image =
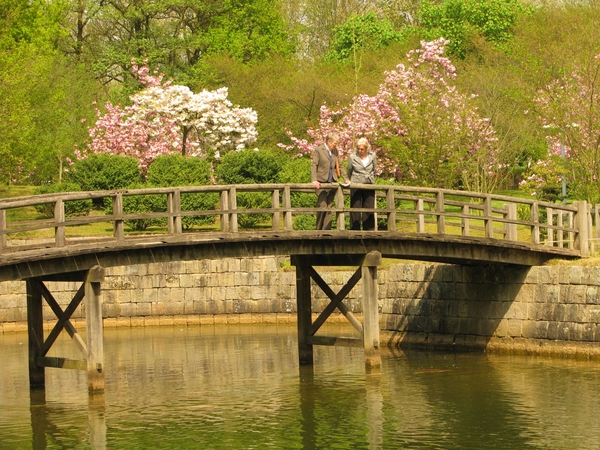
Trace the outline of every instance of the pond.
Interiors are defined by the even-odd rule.
[[[29,393],[26,333],[0,335],[0,353],[3,359],[0,380],[0,448],[5,449],[126,449],[137,448],[184,449],[516,449],[591,449],[600,447],[600,362],[501,355],[384,351],[381,370],[366,374],[361,348],[315,347],[315,366],[299,369],[295,325],[223,325],[219,326],[122,328],[105,329],[105,395],[88,397],[86,374],[81,371],[46,369],[46,391]],[[77,357],[77,350],[67,337],[59,338],[53,356]]]

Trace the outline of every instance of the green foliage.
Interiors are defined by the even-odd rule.
[[[425,39],[430,40],[443,37],[449,40],[448,53],[463,58],[479,37],[496,44],[500,44],[507,41],[512,37],[514,25],[521,16],[531,12],[532,8],[526,6],[518,0],[448,0],[438,4],[426,0],[422,3],[419,13],[420,25],[423,29]]]
[[[172,155],[163,155],[158,157],[153,160],[148,169],[147,178],[148,183],[155,186],[163,186],[165,187],[176,186],[207,185],[210,181],[210,171],[211,169],[209,161],[194,157],[187,157],[180,154],[174,154]]]
[[[294,217],[293,224],[293,230],[314,230],[316,227],[316,217],[313,213],[309,215],[298,215]],[[315,202],[313,200],[313,207]]]
[[[311,179],[310,175],[311,159],[307,157],[290,159],[283,167],[279,174],[279,182],[284,183],[310,183]],[[314,193],[307,193],[291,192],[291,208],[312,208],[316,206],[316,197]],[[293,228],[296,230],[314,230],[316,226],[316,217],[313,213],[309,215],[296,215],[293,219]]]
[[[278,182],[278,175],[284,163],[284,157],[271,152],[265,151],[244,150],[239,152],[231,152],[224,156],[221,163],[216,170],[217,178],[224,184],[251,184],[274,183]],[[271,208],[271,198],[268,193],[237,193],[237,208],[244,209]],[[243,228],[250,228],[255,227],[259,224],[269,220],[270,216],[266,214],[239,214],[238,219],[239,225]]]
[[[165,195],[151,194],[147,195],[123,196],[123,214],[145,214],[155,212],[162,212],[166,211],[166,202],[164,199]],[[138,219],[124,220],[125,225],[130,229],[134,231],[145,231],[152,226],[165,226],[166,222],[164,218],[142,218]],[[113,214],[112,202],[113,201],[106,199],[105,214]],[[141,183],[135,183],[127,187],[130,189],[140,189],[148,187]]]
[[[92,207],[92,201],[88,199],[84,200],[77,200],[65,202],[65,215],[68,217],[83,216],[88,215]],[[76,192],[81,191],[81,188],[77,185],[73,183],[61,183],[59,184],[49,184],[38,187],[34,190],[34,195],[68,192]],[[35,209],[42,215],[45,217],[54,217],[54,203],[49,204],[35,205]]]
[[[65,176],[65,180],[78,184],[85,191],[123,189],[135,183],[141,182],[141,177],[137,161],[133,158],[116,155],[100,154],[90,154],[87,158],[76,161]]]
[[[153,160],[148,169],[147,181],[150,185],[162,187],[179,186],[208,185],[210,181],[210,172],[211,168],[209,162],[195,157],[188,157],[178,154],[160,156]],[[214,210],[219,200],[218,193],[183,193],[180,199],[181,211],[197,211]],[[193,227],[214,223],[217,218],[213,215],[200,215],[196,216],[182,216],[182,225],[185,230]],[[166,211],[166,197],[163,196],[158,205],[153,205]]]
[[[278,181],[278,175],[284,163],[284,157],[268,151],[257,151],[248,149],[237,152],[231,152],[225,155],[216,170],[216,174],[219,181],[223,184],[247,184],[274,183]]]
[[[387,46],[394,42],[400,42],[403,38],[403,34],[395,31],[390,21],[378,19],[375,13],[371,12],[361,16],[354,16],[349,19],[342,25],[335,28],[335,35],[331,45],[331,49],[326,58],[342,61],[347,60],[353,57],[353,53],[358,49],[378,49],[382,47]]]

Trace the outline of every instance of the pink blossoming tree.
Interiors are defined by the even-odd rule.
[[[564,176],[568,185],[568,196],[572,198],[584,199],[594,203],[600,201],[600,57],[598,54],[585,65],[576,67],[562,79],[557,79],[540,90],[536,99],[537,111],[544,127],[548,144],[548,154],[547,158],[534,164],[523,185],[529,188],[540,188],[560,184],[560,178]]]
[[[480,192],[491,192],[500,180],[498,173],[506,166],[498,150],[496,134],[488,119],[480,117],[472,97],[460,93],[452,83],[456,76],[456,71],[450,60],[443,56],[446,40],[440,39],[432,42],[422,42],[420,49],[408,52],[408,65],[399,64],[396,69],[386,73],[386,77],[375,96],[358,95],[351,104],[334,110],[322,105],[319,127],[308,129],[310,141],[290,136],[293,144],[281,146],[300,155],[308,155],[331,132],[341,135],[340,157],[345,160],[354,147],[357,137],[366,136],[372,144],[372,150],[378,155],[379,173],[384,177],[400,181],[404,184],[451,188],[459,187]]]
[[[171,84],[171,81],[164,81],[162,74],[151,75],[147,65],[140,66],[134,65],[132,70],[144,88],[139,92],[131,96],[132,104],[124,107],[107,103],[105,114],[97,109],[98,118],[94,126],[89,129],[91,141],[88,146],[88,152],[132,156],[138,159],[143,170],[159,155],[178,153],[211,159],[216,158],[229,151],[242,149],[256,141],[257,113],[251,109],[235,107],[227,98],[228,94],[227,88],[195,93],[185,86]],[[79,152],[78,157],[86,157],[85,153]]]

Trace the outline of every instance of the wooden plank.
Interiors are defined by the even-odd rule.
[[[60,368],[64,369],[87,370],[87,362],[84,360],[77,360],[59,357],[51,357],[45,356],[43,357],[38,357],[38,365],[45,367]]]

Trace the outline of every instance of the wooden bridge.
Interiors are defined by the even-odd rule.
[[[297,300],[300,364],[312,364],[312,345],[357,345],[364,347],[367,366],[378,366],[379,328],[377,306],[377,269],[383,257],[463,264],[539,265],[553,258],[577,258],[589,255],[591,215],[586,202],[576,202],[571,205],[540,202],[534,200],[462,191],[387,185],[352,185],[376,190],[376,208],[362,211],[376,214],[376,229],[372,231],[348,231],[346,222],[349,212],[349,189],[336,184],[322,186],[336,190],[335,205],[331,210],[334,216],[335,230],[303,230],[318,211],[314,188],[308,184],[265,184],[177,187],[51,194],[0,200],[0,281],[25,280],[27,285],[30,381],[32,387],[44,386],[44,367],[77,368],[87,370],[90,392],[104,390],[101,298],[100,289],[106,267],[169,261],[267,255],[288,255],[297,272]],[[335,308],[340,310],[361,334],[362,339],[344,339],[314,335]],[[333,293],[313,267],[329,265],[358,266],[356,273],[339,293]],[[84,361],[48,357],[47,353],[63,328],[69,333],[84,356]],[[81,287],[64,311],[46,287],[45,281],[80,281]],[[363,288],[363,323],[357,320],[341,301],[362,278]],[[324,290],[332,301],[314,323],[311,314],[311,280]],[[79,336],[69,319],[84,299],[86,303],[86,342]],[[44,337],[42,308],[44,298],[59,319],[48,337]],[[31,220],[19,220],[34,210],[45,212],[46,216]],[[97,206],[83,216],[90,202]]]

